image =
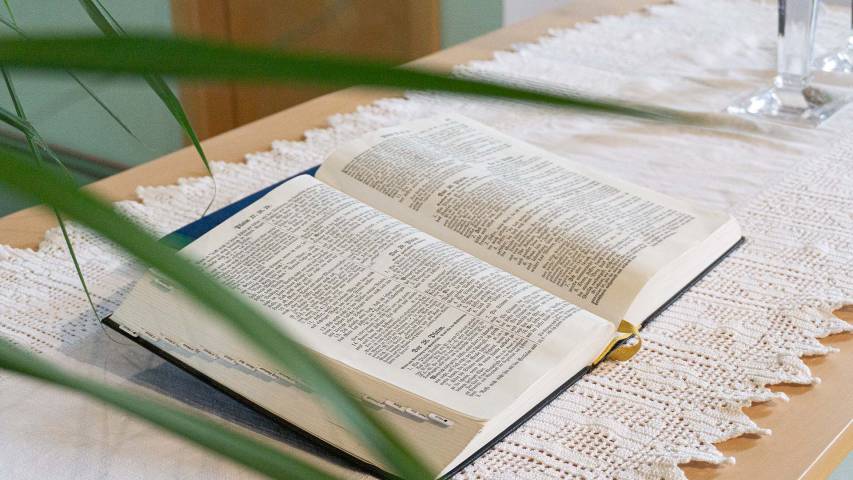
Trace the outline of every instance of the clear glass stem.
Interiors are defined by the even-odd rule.
[[[777,75],[774,81],[777,87],[801,89],[806,86],[810,77],[810,70],[812,59],[818,4],[818,0],[779,0],[778,43]]]
[[[812,73],[814,44],[819,0],[778,0],[778,30],[777,71],[772,86],[758,90],[728,106],[726,112],[758,119],[771,120],[804,127],[815,127],[841,109],[850,99],[845,93],[810,84]],[[846,50],[842,54],[834,53],[827,60],[821,59],[820,68],[825,71],[853,72],[852,64]]]

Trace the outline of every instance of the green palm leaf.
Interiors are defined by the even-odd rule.
[[[496,83],[460,78],[408,67],[395,68],[387,63],[288,53],[271,49],[246,47],[208,41],[140,36],[104,37],[66,36],[0,40],[0,65],[46,70],[65,69],[132,75],[170,75],[178,77],[211,80],[237,80],[259,82],[297,82],[338,86],[359,85],[437,91],[539,103],[594,113],[610,114],[669,122],[704,124],[706,118],[688,112],[573,94],[554,94],[532,89],[513,87]]]
[[[213,182],[214,193],[202,215],[206,214],[212,205],[216,195],[217,187],[209,162],[197,136],[180,102],[166,83],[161,77],[153,73],[144,73],[143,78],[150,87],[161,100],[190,139],[193,144]],[[96,3],[91,0],[79,0],[87,14],[101,31],[108,37],[118,37],[125,36],[126,32],[109,13],[106,9],[102,9],[100,2]]]
[[[144,144],[134,133],[118,116],[85,82],[72,72],[65,71],[78,85],[129,135],[140,144]],[[4,2],[12,20],[10,21],[0,17],[0,22],[14,31],[23,38],[28,38],[24,31],[19,28],[14,19],[14,16],[8,3]]]
[[[143,262],[174,280],[188,294],[204,305],[226,324],[283,368],[304,380],[360,435],[362,440],[368,445],[404,478],[432,478],[431,474],[421,461],[409,451],[393,433],[385,427],[354,398],[317,362],[313,354],[281,332],[267,317],[251,304],[213,279],[201,269],[174,252],[171,248],[158,242],[137,226],[114,212],[108,205],[87,192],[79,191],[71,181],[52,171],[36,167],[25,157],[9,149],[0,147],[0,180],[24,195],[55,208],[107,238]]]
[[[317,479],[325,480],[334,478],[325,472],[259,441],[233,431],[209,420],[144,396],[114,388],[59,369],[49,363],[14,346],[5,340],[0,339],[0,368],[61,386],[79,392],[155,424],[165,429],[270,477],[280,479],[299,478],[309,480]]]
[[[17,129],[24,134],[31,153],[36,160],[37,164],[41,164],[41,152],[45,152],[50,158],[62,168],[67,178],[72,179],[71,174],[27,120],[25,112],[15,89],[13,80],[5,68],[0,66],[0,70],[17,113],[16,115],[4,109],[0,109],[0,120]],[[75,270],[96,321],[100,320],[97,310],[72,244],[65,222],[58,210],[54,208],[53,212],[59,226]]]

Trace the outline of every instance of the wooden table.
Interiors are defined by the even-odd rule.
[[[772,437],[756,438],[746,436],[722,442],[719,446],[723,453],[736,456],[737,465],[714,466],[695,462],[686,465],[685,470],[690,479],[814,479],[826,477],[853,448],[853,334],[830,337],[823,343],[837,347],[842,351],[823,357],[806,359],[806,364],[824,381],[818,386],[780,385],[773,390],[786,392],[791,398],[790,403],[775,402],[748,407],[745,411],[762,426],[773,429]],[[268,150],[272,141],[278,139],[300,139],[305,130],[325,125],[326,118],[332,114],[352,111],[358,106],[383,97],[398,95],[398,92],[351,88],[321,97],[204,141],[204,147],[210,159],[241,163],[246,152]],[[664,4],[667,0],[576,0],[567,7],[488,34],[413,62],[416,66],[447,70],[456,64],[475,59],[490,59],[493,51],[505,49],[516,42],[535,40],[552,27],[569,27],[602,15],[619,15],[638,10],[653,4]],[[92,184],[89,188],[111,200],[135,199],[136,186],[173,184],[180,177],[205,175],[205,170],[192,148],[186,148]],[[21,247],[36,248],[46,230],[55,224],[50,214],[39,208],[31,208],[0,218],[0,243]],[[847,307],[835,313],[849,321],[853,321],[853,308]]]

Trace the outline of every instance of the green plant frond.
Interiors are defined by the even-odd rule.
[[[150,36],[97,37],[74,36],[53,37],[31,37],[27,39],[0,39],[0,65],[50,70],[64,68],[95,72],[136,75],[159,74],[192,79],[286,83],[291,82],[337,86],[359,85],[446,92],[551,105],[581,111],[687,124],[706,124],[705,117],[694,113],[578,94],[556,94],[534,89],[514,87],[493,82],[461,78],[409,67],[398,67],[380,62],[291,53],[273,49],[233,45],[219,42]]]
[[[15,17],[8,0],[3,0],[4,5],[13,23],[17,23]]]
[[[194,146],[213,182],[213,195],[205,209],[202,215],[206,214],[212,205],[217,193],[217,183],[205,153],[195,132],[180,102],[164,80],[160,76],[150,73],[146,73],[142,75],[148,85],[160,99],[190,139]],[[100,3],[92,0],[79,0],[87,14],[106,37],[122,37],[127,34],[118,23]]]
[[[18,96],[12,79],[5,68],[0,67],[0,71],[6,84],[8,92],[13,102],[17,115],[4,109],[0,109],[0,120],[18,129],[25,135],[29,149],[36,161],[37,166],[41,164],[41,152],[47,153],[63,170],[68,179],[72,179],[71,175],[65,166],[53,152],[31,124],[27,120],[25,112]],[[97,309],[85,279],[74,249],[64,220],[57,208],[52,208],[53,212],[57,221],[77,275],[96,321],[100,321]]]
[[[0,107],[0,121],[17,129],[24,134],[31,153],[36,161],[36,164],[40,164],[42,160],[42,153],[47,154],[63,171],[69,179],[73,178],[71,174],[60,159],[51,150],[48,145],[28,120],[19,97],[18,96],[11,76],[5,67],[0,67],[0,75],[2,75],[4,81],[16,112],[14,113]]]
[[[0,17],[0,23],[1,23],[15,32],[24,39],[26,36],[22,29],[19,28],[17,24],[14,20],[14,16],[11,15],[11,10],[9,10],[10,15],[12,18],[12,20],[8,20],[4,18]],[[6,4],[7,8],[8,10],[8,4]]]
[[[144,395],[127,391],[69,373],[34,355],[27,353],[0,337],[0,368],[9,371],[67,388],[83,394],[145,420],[178,436],[182,437],[269,477],[278,479],[333,480],[329,474],[297,458],[276,449],[260,441],[239,433],[200,416],[149,398]]]
[[[67,73],[89,96],[130,136],[137,142],[150,150],[151,148],[146,144],[127,126],[112,109],[108,107],[104,101],[85,83],[75,74],[69,71]]]
[[[176,253],[169,247],[159,243],[139,227],[117,214],[108,205],[87,192],[78,190],[74,184],[63,176],[44,168],[34,168],[31,161],[15,151],[0,147],[0,179],[21,194],[58,209],[64,214],[105,237],[144,263],[170,278],[189,295],[215,314],[214,318],[222,322],[243,337],[278,365],[302,379],[343,419],[362,440],[387,462],[391,469],[404,478],[411,479],[433,478],[430,470],[389,430],[383,425],[329,373],[318,363],[313,353],[287,336],[259,309],[215,280],[193,263]]]
[[[23,134],[28,148],[37,161],[41,160],[43,155],[47,157],[65,173],[71,179],[73,176],[70,170],[63,160],[55,153],[51,147],[28,120],[23,119],[16,114],[0,106],[0,122],[10,126]],[[78,173],[85,173],[96,178],[115,173],[115,171],[82,170],[82,164],[72,168],[77,168]],[[32,147],[36,147],[37,153],[32,152]],[[3,72],[2,66],[0,72]]]
[[[41,163],[41,152],[45,153],[48,157],[64,171],[68,178],[72,178],[71,174],[66,167],[33,126],[27,120],[26,114],[20,99],[17,95],[13,80],[4,67],[0,68],[9,94],[18,115],[0,108],[0,120],[17,129],[24,134],[29,148],[37,163]],[[86,281],[68,232],[67,226],[59,211],[53,208],[53,212],[59,226],[77,276],[96,321],[100,321],[99,315]],[[72,72],[67,72],[79,85],[133,137],[138,139],[116,115]],[[4,5],[9,15],[11,21],[0,18],[2,22],[25,39],[25,34],[18,26],[12,9],[8,0],[4,0]]]
[[[124,34],[126,33],[123,28],[112,15],[109,11],[103,4],[100,0],[93,0],[97,5],[99,9],[104,15],[109,22],[111,23],[112,27],[120,33]],[[81,0],[87,2],[89,0]]]
[[[37,135],[32,125],[27,121],[20,118],[14,113],[0,106],[0,122],[4,123],[12,127],[26,135],[32,134],[33,136]]]
[[[106,35],[119,35],[121,27],[110,17],[109,20],[101,9],[102,5],[96,3],[90,0],[78,0],[80,4],[84,9],[86,13],[99,29]]]
[[[86,92],[88,96],[94,100],[126,133],[139,143],[149,148],[118,116],[94,91],[73,72],[67,71],[66,72],[78,86]],[[26,34],[16,23],[11,9],[8,3],[4,1],[8,12],[12,20],[10,21],[0,17],[0,23],[11,29],[23,38],[27,38]]]
[[[70,177],[72,176],[70,171],[66,168],[64,164],[52,150],[48,144],[29,121],[23,117],[0,106],[0,123],[4,123],[21,132],[25,137],[32,154],[37,161],[41,161],[41,155],[45,154]],[[8,74],[1,66],[0,73],[6,82],[7,87],[7,91],[14,92],[14,87]],[[13,102],[17,108],[20,108],[20,102],[16,95],[13,95]]]

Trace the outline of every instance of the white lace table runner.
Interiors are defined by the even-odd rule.
[[[405,99],[388,99],[330,119],[330,128],[308,131],[304,142],[276,141],[271,151],[247,155],[247,164],[215,163],[220,206],[317,163],[342,142],[379,127],[450,110],[484,122],[510,134],[655,190],[735,212],[749,240],[644,330],[644,349],[628,363],[605,363],[462,472],[460,478],[682,478],[678,463],[699,460],[715,463],[731,462],[712,443],[742,434],[765,432],[740,411],[748,403],[779,398],[765,387],[780,382],[815,383],[801,356],[829,353],[816,339],[851,327],[829,313],[853,297],[853,137],[853,106],[816,131],[780,127],[761,137],[582,115],[551,109],[413,93]],[[721,111],[732,99],[768,81],[775,59],[775,6],[743,1],[680,0],[673,4],[622,17],[605,17],[573,29],[555,31],[539,41],[457,69],[463,75],[509,77],[522,84],[545,84],[700,111]],[[131,427],[120,415],[67,394],[6,376],[0,399],[0,421],[5,446],[0,453],[0,465],[20,478],[60,473],[84,478],[144,476],[155,460],[159,478],[247,477],[251,474],[140,426]],[[129,347],[112,347],[91,316],[58,232],[51,230],[37,252],[0,246],[0,335],[80,369],[98,372],[107,381],[140,383],[164,390],[169,381],[148,375],[163,365],[145,353],[126,353]],[[119,202],[116,207],[157,234],[165,234],[197,218],[213,193],[210,179],[187,179],[174,186],[139,188],[140,202]],[[137,275],[130,260],[84,229],[74,228],[71,233],[85,274],[97,290],[96,300],[103,315],[115,308]],[[848,16],[828,13],[821,18],[819,44],[822,49],[843,43]],[[169,393],[192,403],[193,392]]]

